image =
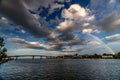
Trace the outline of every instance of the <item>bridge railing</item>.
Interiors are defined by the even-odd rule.
[[[43,57],[47,58],[52,56],[40,55],[11,55],[13,56],[8,56],[9,59],[14,58],[17,60],[19,57],[31,57],[34,61],[35,57],[39,57],[41,60]]]

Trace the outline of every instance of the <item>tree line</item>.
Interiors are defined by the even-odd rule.
[[[4,39],[1,37],[0,38],[0,61],[2,61],[2,59],[7,57],[7,53],[6,55],[7,50],[4,45],[5,45]]]

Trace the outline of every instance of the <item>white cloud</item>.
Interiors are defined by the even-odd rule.
[[[65,21],[60,23],[57,27],[58,30],[63,31],[79,31],[83,29],[84,28],[86,27],[84,26],[91,27],[92,27],[91,22],[93,22],[94,18],[95,19],[94,15],[89,14],[91,13],[89,9],[86,9],[77,4],[74,4],[69,7],[71,8],[65,9],[62,11],[62,17],[65,18]]]
[[[25,40],[20,38],[9,38],[6,40],[14,42],[20,42],[18,43],[22,42],[25,42]]]
[[[1,17],[0,20],[0,24],[4,24],[2,23],[6,24],[10,21],[6,18],[5,17]]]
[[[63,18],[70,18],[70,19],[82,17],[86,17],[88,14],[87,9],[85,9],[79,5],[78,4],[74,4],[69,7],[71,8],[65,9],[63,10],[62,14]]]
[[[91,41],[86,44],[95,45],[101,45],[101,43],[97,41]]]
[[[60,23],[58,27],[57,25],[57,29],[61,31],[67,30],[68,28],[72,28],[73,27],[73,23],[70,19],[70,21],[66,20],[65,21]]]
[[[90,23],[85,23],[81,26],[86,27],[90,26]]]
[[[58,34],[55,32],[51,32],[50,37],[50,38],[54,39],[57,38]]]
[[[85,34],[89,34],[94,31],[91,29],[83,29],[82,33]]]
[[[110,0],[109,2],[110,6],[111,4],[115,4],[116,2],[116,0]]]
[[[56,8],[57,9],[60,9],[65,6],[64,5],[64,4],[52,3],[50,7],[49,14],[54,12]]]
[[[93,21],[95,18],[95,17],[93,14],[92,16],[90,16],[86,18],[88,22],[89,21]]]
[[[26,33],[26,31],[25,30],[21,30],[21,33]]]
[[[113,34],[115,35],[107,36],[105,38],[106,40],[111,41],[116,41],[120,40],[120,34]]]
[[[88,15],[87,11],[79,5],[78,4],[74,4],[72,5],[71,5],[69,9],[67,11],[74,16],[78,16],[85,17]],[[65,16],[65,18],[66,18],[66,17]]]

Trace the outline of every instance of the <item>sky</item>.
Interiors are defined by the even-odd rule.
[[[28,54],[51,55],[72,54],[78,53],[81,54],[95,54],[95,53],[99,54],[108,53],[113,54],[119,52],[120,52],[120,1],[118,0],[0,0],[0,37],[3,37],[5,41],[5,46],[8,50],[7,54],[10,55],[30,55]]]

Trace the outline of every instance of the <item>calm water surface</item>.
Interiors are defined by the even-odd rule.
[[[31,60],[24,59],[20,60],[12,60],[7,62],[0,65],[0,80],[120,80],[120,60],[118,59],[73,59],[57,60],[53,59]]]

